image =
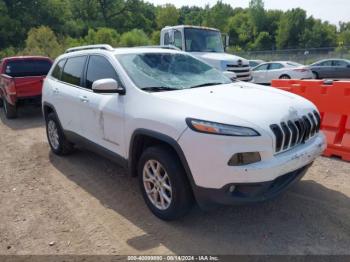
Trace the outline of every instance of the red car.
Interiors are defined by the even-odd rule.
[[[0,106],[3,106],[6,118],[17,118],[17,106],[24,103],[35,103],[40,104],[41,102],[42,87],[43,81],[50,69],[53,61],[48,57],[36,56],[22,56],[18,57],[13,57],[3,58],[0,63]]]

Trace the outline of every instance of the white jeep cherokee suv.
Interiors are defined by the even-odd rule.
[[[276,196],[302,177],[315,158],[321,154],[325,147],[325,137],[320,131],[320,116],[313,104],[302,97],[272,88],[243,82],[233,82],[216,69],[186,53],[168,48],[122,48],[114,49],[107,45],[99,45],[68,49],[66,53],[57,58],[45,81],[43,91],[43,110],[46,122],[48,140],[53,152],[58,155],[65,155],[71,152],[75,144],[79,143],[91,150],[95,150],[117,161],[127,168],[132,176],[138,176],[141,190],[146,203],[152,212],[161,219],[170,220],[184,215],[190,208],[194,199],[201,207],[206,208],[220,204],[232,204],[264,201]]]

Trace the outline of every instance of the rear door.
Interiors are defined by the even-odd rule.
[[[63,59],[64,66],[60,78],[56,83],[52,84],[52,88],[54,103],[54,105],[60,121],[63,127],[67,131],[71,131],[80,135],[81,131],[81,127],[80,123],[83,116],[79,115],[81,103],[79,99],[80,89],[82,86],[83,77],[83,72],[87,58],[87,56],[77,56],[75,57],[71,57],[64,61]]]
[[[109,94],[94,93],[92,90],[92,85],[94,81],[102,79],[110,78],[114,79],[121,84],[115,68],[110,60],[105,56],[95,54],[97,55],[90,55],[86,68],[84,88],[81,89],[79,97],[80,101],[79,111],[81,116],[83,136],[89,140],[110,150],[111,151],[123,156],[125,151],[125,144],[123,139],[124,135],[124,100],[125,96],[121,96],[115,93]]]

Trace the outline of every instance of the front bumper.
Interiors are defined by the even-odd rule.
[[[279,154],[275,154],[270,140],[267,136],[242,138],[241,137],[218,136],[207,134],[192,133],[196,131],[187,129],[178,141],[183,151],[188,164],[193,179],[192,186],[195,197],[201,207],[209,203],[230,204],[262,201],[274,197],[286,189],[295,181],[299,180],[305,173],[314,160],[325,150],[326,143],[324,134],[321,132],[310,139],[304,144],[301,144],[290,150]],[[253,164],[242,166],[229,166],[228,161],[232,155],[241,152],[259,152],[261,156],[261,161]],[[231,185],[236,185],[237,187],[233,194],[228,193]]]
[[[289,173],[279,177],[271,181],[258,183],[252,183],[230,184],[226,185],[220,189],[213,189],[197,187],[193,189],[199,206],[204,209],[209,209],[214,206],[219,205],[236,205],[254,203],[266,201],[276,197],[280,194],[288,189],[292,185],[300,180],[306,173],[311,164],[308,165]],[[235,190],[230,191],[231,186],[234,186]]]

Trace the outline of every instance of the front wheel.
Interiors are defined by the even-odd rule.
[[[55,114],[51,113],[47,116],[46,121],[46,129],[48,141],[52,151],[56,154],[59,155],[66,155],[72,152],[73,148],[73,144],[69,141],[66,138]]]
[[[175,153],[164,147],[152,147],[145,150],[139,160],[138,171],[138,175],[140,187],[145,201],[147,205],[154,215],[163,220],[175,220],[185,215],[191,209],[193,202],[193,198],[190,186],[183,168]]]

